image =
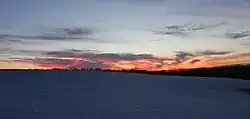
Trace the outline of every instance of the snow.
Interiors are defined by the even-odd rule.
[[[250,88],[250,81],[235,79],[187,77],[175,76],[161,76],[141,74],[125,73],[85,71],[36,71],[32,72],[26,71],[6,71],[0,73],[0,119],[250,119],[250,94],[238,90]]]

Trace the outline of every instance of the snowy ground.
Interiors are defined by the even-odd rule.
[[[250,81],[228,79],[206,78],[166,76],[147,75],[143,74],[92,72],[80,71],[74,71],[62,72],[58,71],[52,72],[43,72],[39,71],[33,72],[0,72],[0,119],[250,119],[250,94],[237,90],[250,88]]]

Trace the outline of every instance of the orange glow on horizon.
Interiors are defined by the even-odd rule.
[[[223,66],[227,65],[240,64],[250,64],[250,55],[241,53],[243,54],[236,54],[228,56],[211,57],[207,58],[201,57],[194,57],[184,61],[177,63],[176,61],[172,60],[165,61],[152,59],[127,60],[121,60],[109,58],[95,58],[96,61],[100,61],[108,65],[96,65],[97,67],[100,66],[101,69],[109,69],[113,70],[130,69],[145,70],[152,71],[163,70],[184,69],[200,68],[209,67]],[[10,61],[6,60],[4,61],[0,61],[0,69],[51,69],[55,68],[62,69],[73,68],[79,66],[83,63],[89,63],[88,61],[82,58],[71,58],[73,59],[68,59],[64,61],[57,61],[58,59],[51,60],[45,59],[39,59],[43,62],[37,63],[36,61],[30,60],[25,62],[17,61]],[[200,60],[194,63],[189,62],[196,59]],[[89,68],[87,67],[81,67],[84,68]]]
[[[0,69],[40,69],[42,68],[34,64],[28,63],[15,62],[1,61],[0,62]]]

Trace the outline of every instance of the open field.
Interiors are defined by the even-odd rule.
[[[250,94],[247,92],[250,87],[250,81],[225,78],[208,78],[154,75],[116,72],[82,71],[1,71],[0,74],[0,118],[3,119],[185,119],[250,119]]]

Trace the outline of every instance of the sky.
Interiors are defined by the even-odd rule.
[[[147,0],[20,0],[0,0],[0,69],[33,69],[41,68],[45,69],[58,68],[80,68],[131,69],[162,70],[186,68],[213,67],[218,66],[238,64],[250,64],[250,0]]]

